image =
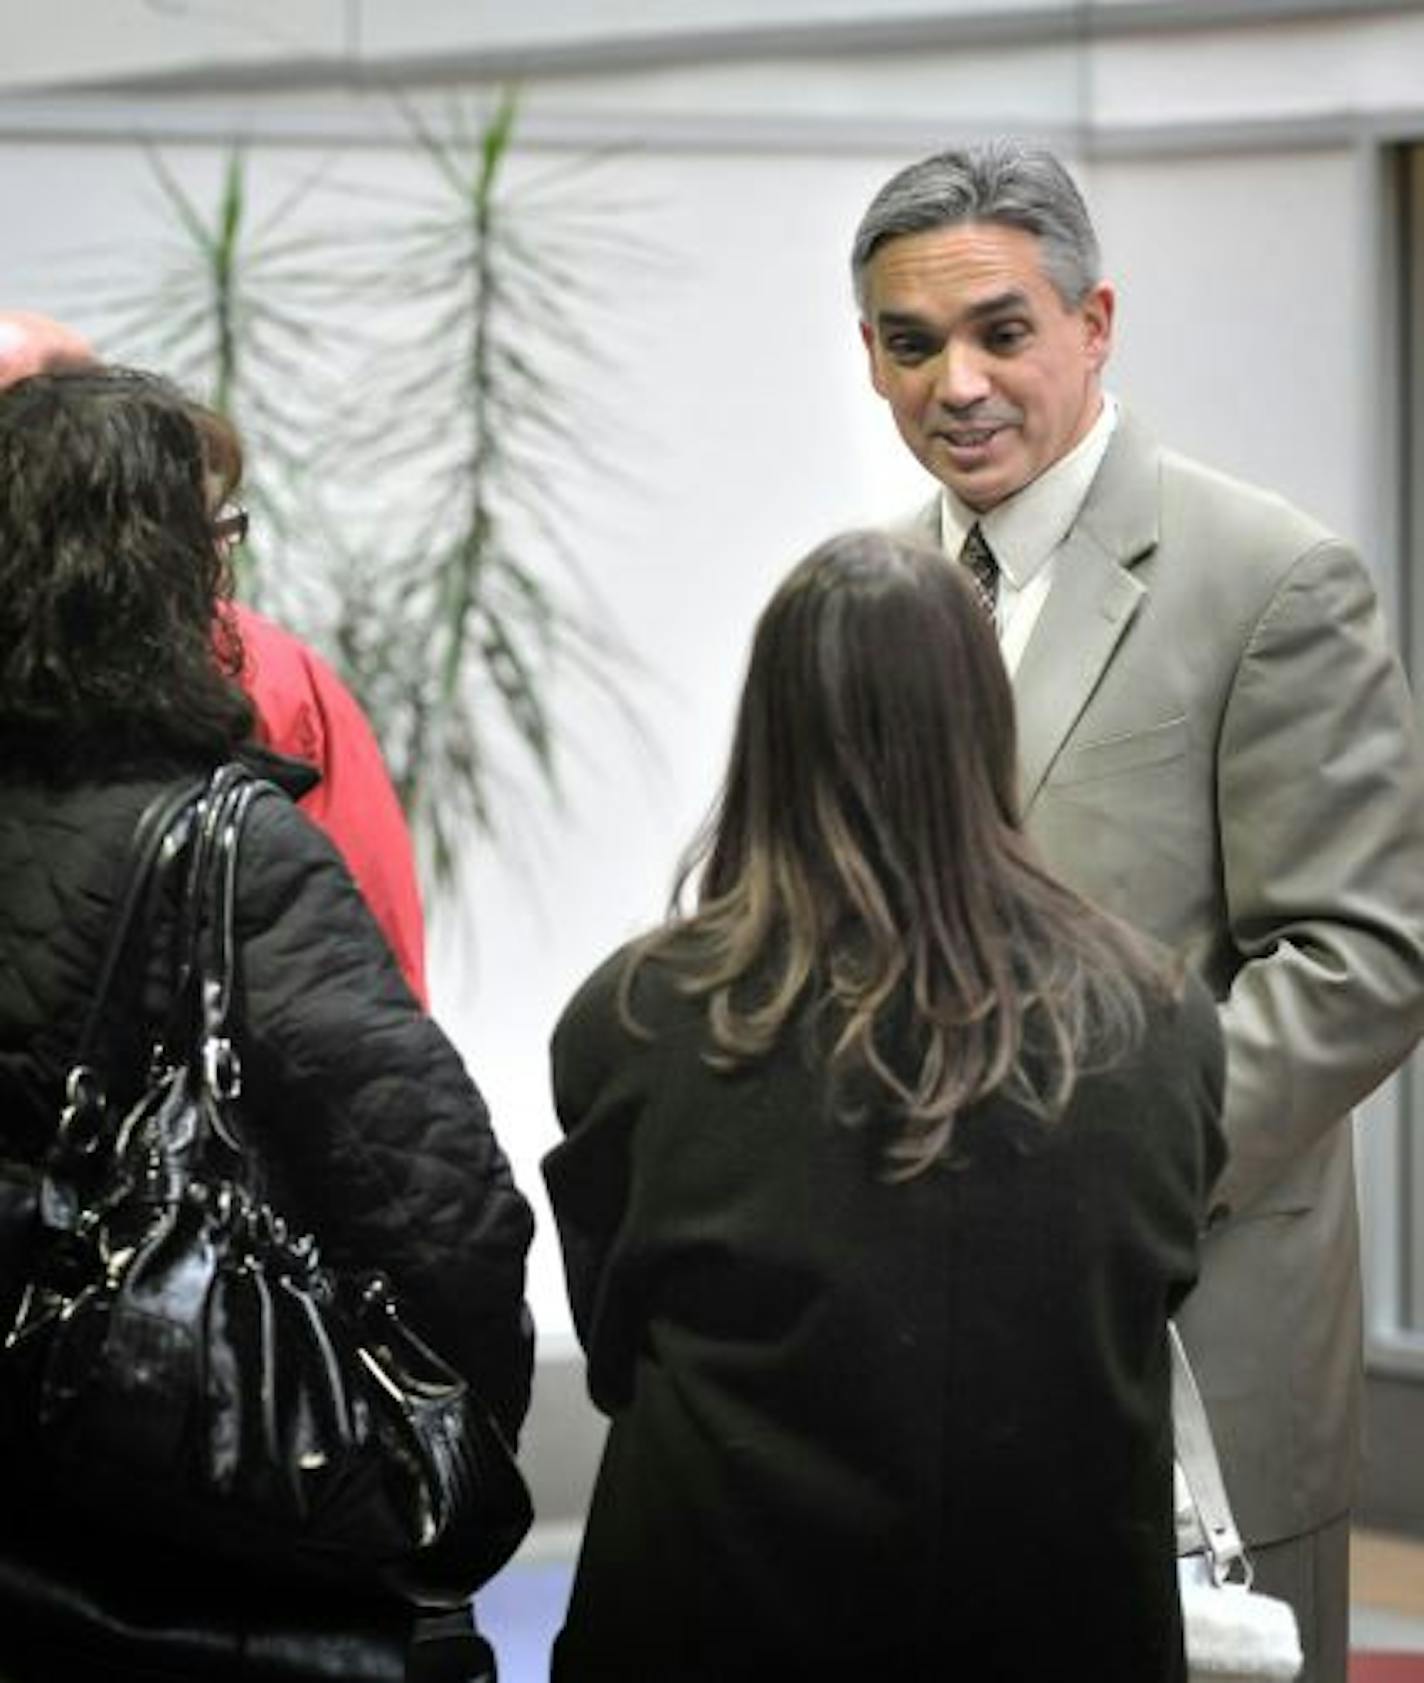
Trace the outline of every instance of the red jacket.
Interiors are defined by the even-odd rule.
[[[233,603],[232,610],[245,652],[243,682],[258,711],[260,738],[275,751],[312,764],[321,780],[298,804],[334,841],[393,951],[411,989],[423,1006],[428,1004],[424,964],[423,916],[410,835],[374,734],[358,703],[329,666],[294,635],[249,608]]]

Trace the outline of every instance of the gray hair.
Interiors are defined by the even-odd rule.
[[[1066,306],[1076,308],[1102,276],[1098,242],[1084,200],[1064,166],[1050,151],[1009,140],[996,140],[985,144],[941,152],[902,169],[879,190],[860,222],[852,247],[851,267],[857,305],[866,315],[867,268],[878,247],[894,237],[972,222],[999,224],[1024,230],[1039,240],[1044,271]]]

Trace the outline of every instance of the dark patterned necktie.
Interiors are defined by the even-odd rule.
[[[999,574],[998,564],[982,532],[980,525],[977,521],[970,529],[960,552],[960,561],[969,570],[980,603],[991,622],[995,622]]]

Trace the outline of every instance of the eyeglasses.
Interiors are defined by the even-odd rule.
[[[238,547],[246,540],[249,528],[249,516],[246,509],[237,507],[214,518],[211,525],[213,535],[219,545],[228,550]]]

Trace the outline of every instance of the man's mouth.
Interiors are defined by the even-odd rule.
[[[944,449],[968,462],[987,457],[997,439],[1014,426],[1014,422],[1006,418],[995,418],[991,420],[982,420],[972,425],[966,423],[942,424],[934,429],[934,437]]]

